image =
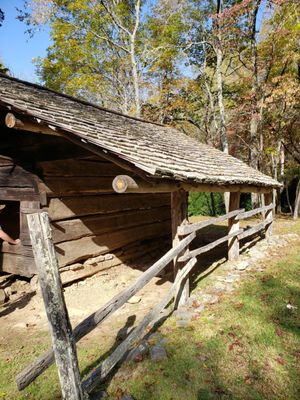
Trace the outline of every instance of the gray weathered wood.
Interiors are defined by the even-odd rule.
[[[192,232],[195,232],[206,227],[226,220],[239,214],[244,212],[246,210],[242,209],[232,211],[219,217],[212,218],[208,220],[202,221],[198,223],[190,224],[186,225],[182,225],[178,227],[178,235],[183,236],[188,234]]]
[[[258,208],[245,212],[242,213],[236,216],[238,217],[235,217],[239,220],[242,220],[251,217],[260,213],[262,213],[269,210],[273,208],[273,204],[270,204],[270,205]]]
[[[182,240],[176,247],[171,249],[160,259],[155,263],[131,285],[116,296],[97,311],[91,314],[78,325],[76,327],[73,332],[74,338],[76,342],[82,338],[123,305],[155,276],[160,272],[179,254],[188,246],[195,237],[195,233],[193,233]],[[48,350],[16,376],[16,380],[19,391],[26,387],[53,363],[54,359],[54,355],[52,350]]]
[[[272,234],[273,222],[273,212],[274,204],[272,203],[273,201],[273,196],[271,191],[270,193],[266,193],[264,196],[265,203],[268,208],[266,211],[265,216],[266,225],[265,236],[268,240]]]
[[[269,222],[265,221],[262,222],[246,230],[242,233],[238,235],[238,239],[241,240],[254,234],[258,232],[263,230]]]
[[[179,190],[171,193],[171,211],[172,233],[172,243],[174,248],[179,244],[180,240],[178,233],[178,227],[183,224],[183,225],[188,223],[187,200],[187,193],[183,190]],[[186,280],[178,289],[178,293],[177,298],[175,302],[175,308],[178,306],[183,306],[188,300],[190,291],[189,286],[189,276]],[[179,255],[174,258],[174,280],[178,272],[184,265],[178,260]],[[187,249],[184,250],[187,251]]]
[[[63,399],[70,400],[84,400],[84,395],[82,390],[75,343],[72,334],[72,330],[63,294],[62,287],[58,270],[58,265],[51,236],[51,230],[47,213],[29,214],[27,217],[35,260],[39,273],[39,280],[51,334],[53,348],[61,386],[62,395]]]
[[[228,240],[228,260],[237,260],[239,257],[239,241],[238,237],[233,233],[239,232],[239,221],[236,217],[238,216],[232,216],[232,217],[228,219],[228,233],[229,235],[233,234],[233,236]],[[229,213],[238,209],[240,205],[240,195],[239,191],[234,193],[230,193],[229,202]]]
[[[185,262],[192,258],[209,251],[233,237],[242,233],[244,229],[240,229],[240,230],[231,234],[225,236],[209,244],[194,250],[186,252],[184,255],[179,258],[180,263],[181,262]]]
[[[115,350],[102,364],[91,373],[89,377],[85,379],[82,383],[84,390],[89,393],[104,379],[113,368],[123,357],[133,344],[140,339],[145,332],[157,318],[162,310],[168,305],[172,298],[176,297],[178,288],[185,280],[196,263],[197,262],[196,258],[193,258],[179,271],[173,284],[167,293],[163,298],[144,318],[141,322],[128,336]]]

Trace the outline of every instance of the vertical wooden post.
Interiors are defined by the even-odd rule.
[[[187,201],[188,193],[182,189],[171,193],[171,208],[172,230],[172,241],[173,247],[177,245],[181,241],[177,233],[177,229],[183,222],[187,221],[188,217],[187,210]],[[176,295],[175,307],[184,305],[187,301],[189,297],[189,277],[187,277],[179,289],[177,296]],[[179,256],[174,260],[174,281],[177,274],[178,270],[184,266],[184,263],[179,263],[177,260]]]
[[[237,236],[234,236],[228,240],[228,260],[237,260],[239,257],[239,241]],[[240,192],[232,192],[230,193],[229,204],[229,212],[233,211],[238,209],[240,205]],[[235,217],[228,219],[228,234],[232,234],[237,231],[239,230],[239,220]]]
[[[271,234],[272,236],[273,220],[273,208],[270,210],[266,211],[265,216],[265,221],[268,225],[266,227],[265,231],[265,235],[266,239],[270,238]],[[266,206],[272,203],[273,201],[273,193],[271,192],[264,194],[265,204]]]
[[[62,396],[63,400],[82,400],[85,398],[82,390],[75,343],[63,294],[60,276],[58,268],[58,264],[52,240],[51,230],[47,212],[28,214],[27,218],[35,261],[39,272],[39,279],[50,330],[52,338],[53,349],[55,356],[61,386]]]
[[[40,208],[40,202],[36,201],[20,201],[20,235],[19,237],[23,245],[31,245],[31,243],[28,225],[27,220],[27,214],[29,213],[33,213],[37,212]]]

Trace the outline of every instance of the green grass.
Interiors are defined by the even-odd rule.
[[[264,273],[248,273],[235,292],[224,296],[221,302],[208,308],[193,322],[190,329],[177,329],[175,318],[171,317],[159,329],[167,340],[168,359],[162,362],[156,363],[146,358],[142,362],[123,364],[117,374],[101,388],[108,391],[107,400],[121,399],[123,394],[129,393],[137,400],[190,400],[241,399],[246,400],[271,399],[300,400],[300,241],[294,245],[284,248],[276,259],[265,261],[267,267]],[[20,394],[15,387],[14,379],[16,374],[39,354],[49,347],[49,335],[45,332],[38,332],[29,329],[26,335],[17,329],[9,338],[0,338],[4,345],[0,349],[0,400],[13,400],[30,399],[51,400],[60,399],[60,391],[56,368],[53,366]],[[85,339],[79,344],[78,349],[81,371],[87,372],[96,362],[99,356],[109,349],[113,342],[104,340],[100,335],[94,335],[90,340]],[[276,224],[274,233],[300,232],[300,222],[294,222],[283,219]],[[201,280],[194,289],[197,291],[212,279],[211,275],[208,280]],[[291,312],[285,307],[290,300],[297,308]]]
[[[132,374],[131,378],[122,379],[118,378],[113,379],[108,388],[110,399],[120,398],[122,393],[130,393],[138,400],[173,400],[186,399],[190,400],[211,399],[300,399],[300,241],[293,250],[287,248],[281,251],[280,257],[267,265],[266,273],[250,273],[234,294],[226,295],[220,303],[209,308],[192,324],[191,330],[176,329],[175,318],[170,318],[159,330],[168,340],[167,346],[168,360],[156,364],[148,359],[140,363],[122,366],[121,370]],[[290,312],[286,306],[289,301],[298,308]]]

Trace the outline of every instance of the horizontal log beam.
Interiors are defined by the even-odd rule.
[[[271,191],[271,188],[263,187],[259,187],[248,185],[212,185],[197,183],[190,183],[179,181],[163,179],[154,179],[145,181],[144,179],[136,178],[126,175],[119,175],[114,178],[112,185],[115,192],[122,194],[123,193],[144,193],[167,192],[173,192],[182,189],[188,192],[226,192],[267,193]]]
[[[127,175],[119,175],[114,178],[112,183],[112,187],[115,192],[120,194],[123,193],[148,193],[163,192],[167,193],[168,192],[172,192],[180,189],[181,185],[180,183],[164,181],[154,181],[151,184],[149,181],[145,181],[141,179],[134,179]]]
[[[103,321],[123,305],[134,295],[141,289],[154,277],[160,272],[179,254],[188,246],[195,237],[195,233],[193,233],[181,241],[176,247],[171,249],[160,259],[147,270],[131,285],[120,293],[94,313],[93,313],[76,326],[73,332],[74,338],[76,342],[78,341],[90,332]],[[23,390],[25,388],[32,382],[54,362],[54,354],[52,348],[38,358],[17,375],[16,380],[17,386],[19,390]]]
[[[198,223],[190,224],[186,225],[182,225],[178,227],[178,233],[181,237],[182,236],[186,235],[192,232],[195,232],[204,228],[211,225],[224,221],[228,219],[236,216],[241,213],[242,213],[246,210],[242,209],[239,209],[230,212],[219,217],[212,218],[208,220],[202,221]]]
[[[48,134],[49,135],[60,136],[60,134],[56,132],[55,127],[50,128],[50,127],[42,123],[38,120],[33,121],[23,118],[21,119],[23,120],[18,119],[13,113],[7,113],[5,117],[5,124],[8,128],[13,129],[31,132],[38,133]]]
[[[274,206],[275,205],[271,204],[267,206],[265,206],[251,210],[250,211],[244,212],[239,215],[238,215],[236,219],[241,220],[248,218],[263,212],[268,211],[274,208]]]

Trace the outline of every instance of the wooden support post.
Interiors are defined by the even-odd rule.
[[[239,257],[239,241],[237,236],[234,236],[228,240],[228,260],[237,260]],[[239,209],[240,203],[240,193],[238,192],[231,192],[230,194],[229,205],[229,212]],[[236,215],[233,217],[228,219],[228,234],[230,235],[236,233],[234,232],[238,233],[240,228],[239,225],[239,220]]]
[[[266,211],[265,216],[265,221],[267,225],[266,226],[265,231],[265,235],[266,239],[270,238],[271,234],[272,236],[273,220],[273,209],[275,208],[271,208],[271,209]],[[273,193],[271,192],[264,194],[265,205],[267,206],[273,203]]]
[[[61,386],[62,396],[63,400],[83,400],[85,397],[82,390],[75,343],[63,294],[56,256],[52,240],[48,214],[44,212],[40,213],[29,214],[27,218],[35,261],[39,272],[39,279],[52,338],[52,342]]]
[[[172,233],[173,247],[177,246],[180,241],[178,233],[178,227],[183,223],[187,222],[187,201],[188,193],[182,189],[171,193],[171,209],[172,229]],[[175,298],[175,308],[184,305],[187,301],[189,297],[189,277],[187,277],[182,283]],[[178,262],[179,254],[178,257],[174,258],[174,279],[175,281],[178,272],[185,264]]]

